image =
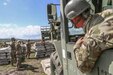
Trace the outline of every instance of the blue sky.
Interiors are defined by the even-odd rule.
[[[46,7],[48,3],[54,3],[59,4],[59,1],[61,0],[0,0],[0,38],[7,38],[14,37],[18,38],[33,39],[40,38],[40,26],[44,26],[48,25],[47,16],[46,11],[47,13]]]

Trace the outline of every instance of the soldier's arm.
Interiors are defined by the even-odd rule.
[[[101,52],[99,51],[101,51],[99,46],[97,44],[95,40],[91,38],[89,38],[83,37],[85,38],[81,40],[84,42],[78,44],[76,43],[75,45],[74,52],[77,65],[77,67],[84,73],[86,72],[90,72],[94,66],[95,62],[99,56]]]
[[[18,47],[18,43],[16,46],[16,54],[18,54],[18,49],[19,51]]]
[[[83,42],[78,44],[78,43],[75,44],[74,49],[74,53],[78,68],[83,72],[90,72],[94,66],[96,61],[99,57],[103,51],[109,48],[113,48],[113,37],[112,39],[113,35],[113,29],[112,31],[113,27],[113,21],[111,20],[106,22],[99,24],[101,25],[97,25],[93,27],[92,27],[82,40]]]
[[[113,14],[113,10],[111,9],[107,9],[105,10],[100,13],[97,14],[101,15],[104,19],[105,18],[109,16],[112,14]]]

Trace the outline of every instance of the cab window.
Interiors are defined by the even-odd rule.
[[[112,0],[103,0],[102,3],[102,10],[106,10],[107,9],[112,8]]]

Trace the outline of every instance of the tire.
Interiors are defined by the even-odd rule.
[[[63,75],[63,69],[58,55],[56,51],[52,53],[50,57],[50,61],[51,69],[51,75]]]

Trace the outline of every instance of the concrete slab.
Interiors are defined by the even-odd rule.
[[[42,66],[45,73],[45,74],[50,75],[51,75],[50,64],[50,58],[47,58],[43,60],[42,59],[41,64]]]

